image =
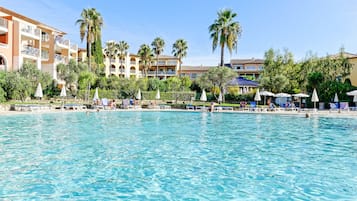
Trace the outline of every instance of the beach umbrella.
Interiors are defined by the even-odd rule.
[[[204,88],[202,91],[202,93],[200,97],[200,101],[205,101],[203,102],[207,101],[207,98],[206,93]]]
[[[319,99],[315,88],[314,88],[312,96],[311,101],[314,102],[314,109],[316,109],[316,102],[319,102]]]
[[[353,91],[347,92],[346,94],[350,96],[354,96],[357,95],[357,90],[355,90]]]
[[[286,93],[280,93],[273,95],[276,97],[282,98],[286,98],[291,97],[291,95]]]
[[[275,96],[275,94],[271,92],[267,91],[262,91],[261,90],[260,95],[265,96]]]
[[[259,88],[258,88],[255,95],[254,100],[255,101],[259,102],[260,100],[261,102],[261,97],[259,92]]]
[[[218,101],[219,103],[223,101],[223,97],[221,91],[219,94]]]
[[[160,98],[160,92],[158,88],[155,98],[155,99],[159,100]]]
[[[354,95],[353,100],[354,104],[355,103],[357,102],[357,95]]]
[[[279,104],[280,106],[282,102],[282,99],[291,97],[291,95],[286,93],[278,93],[273,96],[277,98],[276,100]]]
[[[36,89],[35,94],[34,96],[41,99],[43,97],[43,93],[41,83],[38,83],[38,85]]]
[[[339,99],[337,93],[335,93],[334,100],[335,103],[339,102]]]
[[[301,93],[297,93],[299,94],[294,94],[291,96],[302,98],[306,98],[310,96],[307,94]]]
[[[266,96],[274,96],[275,94],[271,92],[267,91],[261,91],[260,94],[262,96],[264,96],[264,105],[266,102]]]
[[[137,100],[141,100],[142,96],[141,98],[141,90],[139,89],[137,94],[136,97]]]
[[[66,90],[65,85],[63,85],[61,90],[60,97],[66,97],[67,95],[66,94]]]
[[[95,91],[95,93],[93,99],[94,101],[99,100],[98,90],[98,86]]]
[[[260,100],[261,102],[261,97],[259,92],[259,88],[258,88],[255,95],[254,100],[255,101],[257,101],[257,107]]]
[[[302,98],[306,98],[310,96],[307,94],[301,93],[297,93],[299,94],[293,94],[294,97],[298,97],[299,99],[299,107],[301,107],[301,102]]]

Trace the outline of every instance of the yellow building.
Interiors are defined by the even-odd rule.
[[[351,81],[351,83],[353,86],[357,86],[357,55],[356,55],[352,57],[350,57],[348,58],[349,62],[353,65],[352,66],[351,72],[349,77]]]
[[[121,60],[117,57],[111,59],[104,56],[105,72],[106,76],[115,75],[121,77],[127,77],[125,78],[133,77],[138,78],[145,77],[144,72],[144,67],[142,64],[138,55],[128,53],[125,57],[125,59]],[[166,78],[178,75],[179,61],[177,57],[171,56],[160,55],[158,58],[158,65],[157,64],[156,57],[152,59],[151,65],[147,73],[147,77],[157,77],[160,79],[166,79]],[[156,69],[158,67],[158,72],[156,76],[156,70]]]
[[[77,61],[78,55],[78,46],[72,43],[64,38],[65,33],[57,29],[2,7],[0,7],[0,70],[11,71],[16,71],[20,69],[23,63],[28,62],[34,63],[41,71],[50,73],[53,79],[57,79],[57,73],[56,66],[60,63],[68,63],[71,58]]]

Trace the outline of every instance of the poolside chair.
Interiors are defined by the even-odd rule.
[[[349,110],[349,106],[348,102],[340,102],[340,110],[350,111]]]
[[[257,103],[255,101],[251,101],[250,104],[249,110],[252,111],[257,111]]]
[[[330,111],[338,110],[339,109],[338,104],[339,103],[329,103],[330,109]]]
[[[189,110],[195,110],[195,106],[191,105],[186,105],[186,109]]]

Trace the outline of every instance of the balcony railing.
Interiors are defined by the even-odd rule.
[[[22,25],[21,31],[24,33],[26,33],[33,36],[40,38],[41,34],[41,30],[32,26],[28,25]]]
[[[57,62],[61,62],[65,63],[67,61],[67,57],[59,54],[55,54],[55,61]]]
[[[136,61],[130,61],[130,65],[131,64],[135,65],[136,63]]]
[[[2,18],[0,18],[0,27],[2,27],[7,29],[8,27],[8,21],[6,19]]]
[[[78,50],[78,45],[74,44],[71,44],[70,49],[76,51]]]
[[[158,71],[158,75],[163,76],[169,76],[176,75],[176,71]],[[148,75],[156,75],[156,71],[148,71]]]
[[[136,72],[136,70],[130,70],[131,75],[132,74],[135,74]]]
[[[56,43],[63,45],[68,47],[69,45],[69,40],[66,40],[61,37],[56,37]]]
[[[169,61],[168,60],[167,65],[177,65],[178,62],[176,61]]]
[[[37,57],[39,56],[40,50],[37,48],[32,47],[28,46],[23,46],[22,49],[21,53],[27,55]]]
[[[110,59],[111,64],[112,63],[115,63],[115,59]]]
[[[41,59],[46,60],[50,59],[49,58],[49,52],[45,50],[42,50],[41,53]]]

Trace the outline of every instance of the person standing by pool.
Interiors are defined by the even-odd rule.
[[[212,100],[210,107],[210,112],[213,112],[214,110],[214,106],[215,104]]]

